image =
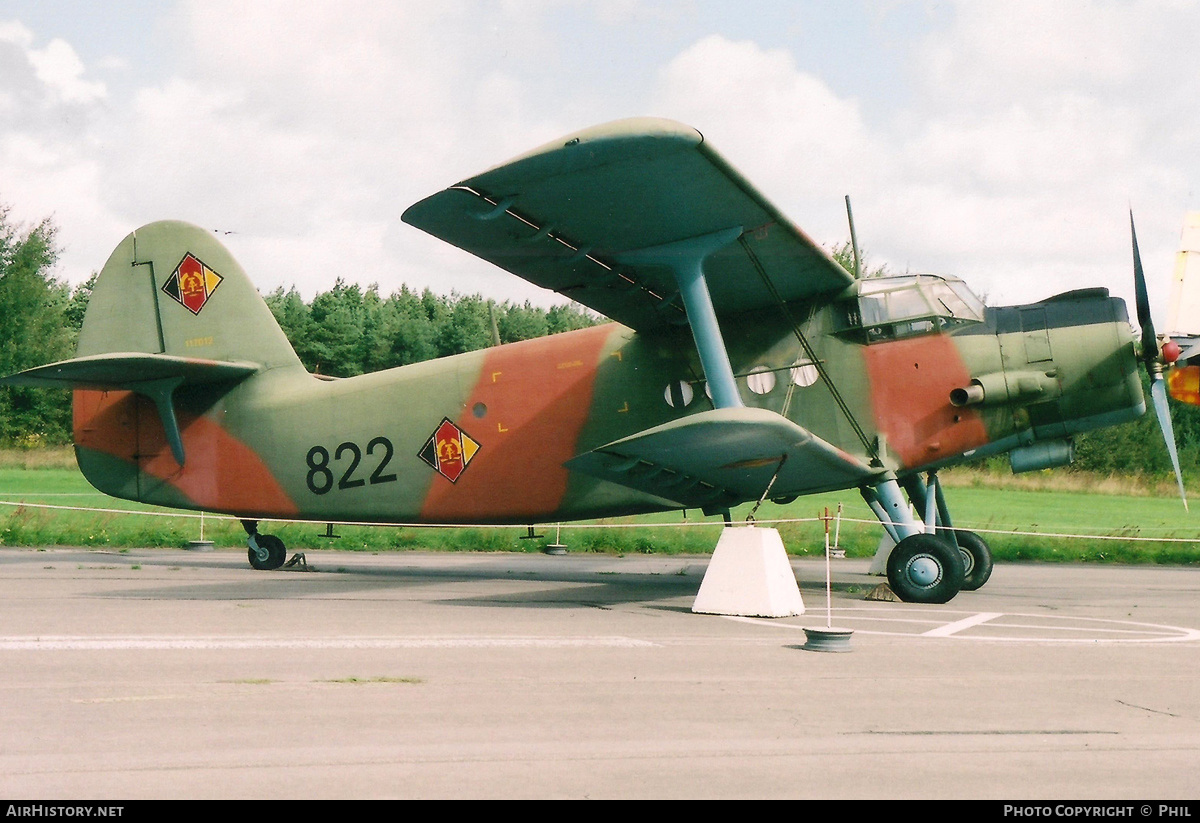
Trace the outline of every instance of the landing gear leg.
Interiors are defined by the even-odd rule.
[[[987,583],[993,568],[993,562],[989,546],[979,535],[965,530],[954,529],[940,482],[935,471],[930,471],[924,483],[919,475],[913,475],[905,479],[904,487],[913,503],[920,510],[925,511],[925,528],[927,533],[936,534],[954,544],[962,554],[965,572],[962,590],[975,591]]]
[[[286,560],[286,548],[283,542],[274,535],[260,534],[257,529],[259,521],[241,520],[242,524],[248,535],[248,559],[252,567],[259,570],[272,570],[280,568]]]
[[[963,557],[955,544],[935,532],[935,528],[924,529],[911,515],[896,479],[890,478],[874,487],[864,487],[860,490],[865,500],[879,519],[894,545],[885,557],[876,557],[877,561],[885,560],[888,580],[893,592],[904,602],[931,603],[946,603],[962,589],[965,572]],[[933,521],[933,499],[923,493],[920,501],[915,500]]]

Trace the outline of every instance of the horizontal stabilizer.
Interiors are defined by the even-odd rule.
[[[108,353],[65,360],[34,368],[0,379],[0,384],[47,388],[85,388],[105,390],[125,390],[138,391],[139,384],[178,379],[176,386],[240,381],[259,370],[257,363],[201,360],[160,354],[136,353]]]
[[[261,370],[258,363],[203,360],[161,354],[135,353],[109,353],[79,357],[34,368],[0,379],[0,385],[35,387],[132,391],[144,395],[155,403],[175,459],[182,467],[185,458],[181,434],[174,408],[173,395],[179,387],[238,382]]]
[[[580,455],[565,463],[569,469],[677,502],[682,507],[716,511],[763,496],[775,476],[771,491],[772,498],[857,486],[875,476],[877,471],[858,459],[839,450],[777,413],[753,407],[706,411],[641,432]]]

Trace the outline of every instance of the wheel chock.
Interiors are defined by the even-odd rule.
[[[298,551],[285,563],[282,568],[290,568],[295,567],[301,571],[315,571],[315,569],[308,566],[304,553]]]
[[[866,596],[864,599],[870,601],[893,602],[902,602],[898,596],[893,592],[888,583],[885,582],[878,585],[870,592]]]

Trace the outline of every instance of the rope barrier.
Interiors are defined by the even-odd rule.
[[[79,507],[18,501],[0,500],[0,506],[18,507],[47,510],[197,519],[204,518],[237,522],[244,519],[268,520],[273,523],[308,524],[320,522],[340,526],[441,529],[460,528],[493,529],[519,528],[526,524],[482,524],[316,520],[289,519],[265,515],[240,517],[229,515],[91,507]],[[983,534],[1069,539],[1190,544],[1200,544],[1200,537],[1156,537],[1095,533],[1049,532],[1018,529],[1005,529],[958,525],[955,529],[966,529]],[[723,527],[724,523],[717,521],[673,521],[645,523],[580,523],[556,524],[563,529],[609,529]],[[809,518],[780,518],[754,521],[756,526],[816,523],[823,519],[818,516]],[[878,520],[842,516],[841,522],[871,525],[881,525]],[[1142,527],[1130,527],[1142,531],[1147,530]]]

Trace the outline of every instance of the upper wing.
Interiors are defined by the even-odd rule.
[[[737,241],[712,254],[704,263],[707,285],[718,314],[725,315],[842,290],[853,282],[851,275],[789,221],[718,155],[696,130],[668,120],[639,118],[598,126],[551,143],[418,202],[403,213],[402,220],[536,284],[555,291],[635,329],[644,330],[685,319],[672,273],[664,268],[619,262],[624,254],[737,227],[742,231]]]

